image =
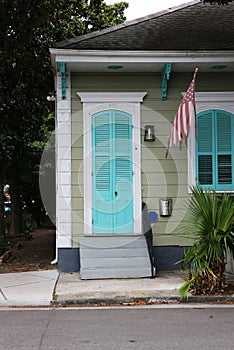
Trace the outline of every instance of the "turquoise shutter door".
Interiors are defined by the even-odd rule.
[[[214,161],[213,156],[214,148],[213,125],[214,121],[212,117],[213,114],[211,110],[200,114],[197,117],[197,127],[196,150],[197,157],[196,162],[196,174],[197,184],[201,185],[204,187],[213,187],[214,183]]]
[[[120,111],[114,111],[110,110],[97,113],[92,118],[92,152],[93,174],[93,182],[92,191],[93,207],[92,211],[93,215],[93,233],[98,234],[128,234],[133,233],[133,209],[132,186],[132,134],[131,115]]]
[[[113,227],[113,198],[112,194],[113,190],[113,185],[111,177],[112,175],[112,168],[111,151],[112,147],[111,142],[112,137],[111,116],[107,110],[92,117],[92,161],[93,165],[92,174],[93,179],[92,184],[92,205],[93,227],[93,233],[112,233]]]
[[[132,182],[132,126],[131,115],[119,111],[115,111],[114,116],[114,153],[115,165],[114,188],[115,193],[114,204],[114,233],[123,234],[133,233],[133,205]]]

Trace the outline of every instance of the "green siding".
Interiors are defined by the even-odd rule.
[[[161,74],[127,74],[115,74],[111,75],[105,74],[90,75],[72,74],[72,197],[72,203],[73,211],[77,212],[72,225],[74,247],[78,246],[79,238],[83,236],[83,169],[82,165],[83,153],[83,141],[82,134],[83,130],[82,111],[83,106],[76,94],[78,92],[97,92],[102,91],[123,92],[146,91],[147,95],[141,105],[141,123],[142,161],[142,199],[147,202],[149,210],[159,212],[159,199],[165,197],[171,197],[173,201],[173,209],[171,218],[159,217],[159,221],[153,225],[154,244],[159,246],[170,245],[186,246],[192,243],[191,239],[181,236],[180,223],[185,214],[189,199],[187,184],[187,152],[183,144],[181,151],[178,146],[172,150],[167,160],[165,158],[165,147],[170,130],[170,124],[173,120],[181,100],[181,92],[186,90],[192,78],[192,72],[184,74],[173,73],[169,82],[166,102],[161,100]],[[196,91],[229,91],[233,89],[234,74],[224,73],[218,73],[207,74],[199,73],[197,78]],[[155,125],[156,140],[153,144],[144,142],[144,127],[147,123]]]

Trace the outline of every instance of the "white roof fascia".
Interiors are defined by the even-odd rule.
[[[112,63],[169,63],[200,63],[213,62],[214,64],[217,62],[234,62],[234,51],[142,51],[116,51],[92,50],[50,49],[52,66],[56,67],[56,63],[60,62],[75,63]]]

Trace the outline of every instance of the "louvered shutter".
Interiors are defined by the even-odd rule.
[[[98,113],[92,116],[92,155],[93,177],[92,197],[93,227],[93,233],[100,234],[128,234],[133,232],[133,208],[132,185],[132,132],[131,115],[120,111],[109,110]]]
[[[218,110],[211,110],[197,115],[197,130],[196,153],[196,168],[197,184],[201,185],[205,188],[208,187],[218,191],[233,190],[234,182],[233,178],[234,176],[233,164],[234,142],[234,116],[226,111]]]
[[[232,145],[233,134],[232,125],[232,115],[223,111],[216,111],[216,136],[217,152],[216,156],[217,168],[216,180],[217,184],[217,190],[228,189],[227,186],[233,184],[232,173],[233,173],[232,166],[233,168],[232,161],[233,161],[232,156],[233,152]]]
[[[92,171],[93,179],[93,198],[92,202],[93,218],[93,227],[94,233],[105,233],[106,229],[108,233],[112,228],[113,224],[112,211],[112,181],[111,177],[112,169],[111,151],[112,147],[111,143],[112,135],[111,115],[108,111],[104,111],[92,116],[92,157],[93,167]]]
[[[214,148],[213,129],[213,125],[212,112],[201,113],[197,118],[197,133],[196,131],[197,137],[196,141],[197,159],[197,167],[196,165],[197,173],[197,183],[205,187],[209,187],[213,186],[214,182],[214,171],[213,173],[214,165]]]
[[[115,111],[114,137],[115,159],[115,175],[114,179],[115,195],[114,207],[115,212],[114,221],[114,232],[123,234],[126,233],[132,233],[133,227],[133,207],[132,184],[132,130],[131,115],[119,111]]]
[[[131,149],[132,145],[131,138],[131,127],[132,129],[130,118],[131,116],[117,112],[115,114],[115,135],[114,133],[115,139],[115,176],[116,188],[124,190],[128,190],[129,185],[132,181],[131,166]]]

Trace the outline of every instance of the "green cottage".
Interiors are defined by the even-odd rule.
[[[59,43],[50,49],[52,64],[56,73],[55,80],[57,121],[56,136],[57,180],[56,209],[57,231],[56,238],[58,267],[60,271],[69,272],[80,271],[81,279],[150,277],[157,270],[171,270],[181,268],[175,263],[183,257],[184,249],[193,244],[192,240],[181,235],[181,225],[185,217],[190,195],[190,187],[197,184],[208,187],[220,192],[234,192],[234,4],[219,6],[193,1],[186,4],[145,17]],[[181,101],[192,79],[196,67],[198,69],[195,92],[196,110],[196,123],[192,123],[187,143],[170,148],[169,155],[165,158],[171,126]],[[153,236],[151,247],[150,242],[151,227]]]

